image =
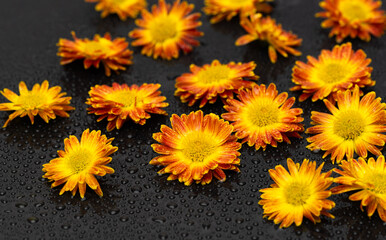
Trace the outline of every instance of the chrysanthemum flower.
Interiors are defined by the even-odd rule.
[[[275,224],[281,223],[279,227],[288,227],[294,223],[300,227],[304,216],[314,223],[320,222],[320,215],[324,215],[331,218],[335,217],[327,211],[332,209],[336,204],[332,201],[327,199],[332,193],[327,189],[333,182],[333,178],[330,177],[332,171],[321,173],[324,163],[322,163],[316,170],[316,162],[305,159],[301,165],[298,163],[295,164],[289,157],[287,161],[289,172],[281,165],[277,165],[274,169],[270,169],[269,173],[271,177],[275,182],[271,187],[260,190],[262,193],[259,203],[263,207],[264,213],[264,217],[268,217],[268,220],[273,220]]]
[[[166,111],[160,109],[169,105],[166,101],[165,103],[166,97],[160,95],[161,93],[158,89],[162,86],[159,84],[144,84],[140,86],[134,85],[129,86],[126,84],[119,85],[118,83],[113,83],[112,87],[105,85],[97,85],[91,88],[89,92],[90,98],[89,97],[85,103],[92,106],[87,109],[89,114],[94,114],[100,116],[97,121],[99,122],[105,118],[109,121],[107,127],[107,131],[111,131],[115,128],[120,129],[123,124],[127,119],[131,119],[136,123],[143,125],[146,123],[146,119],[150,118],[150,113],[167,115]]]
[[[57,45],[59,45],[58,56],[62,57],[60,63],[63,65],[67,64],[79,59],[84,59],[84,68],[87,69],[92,66],[98,69],[101,62],[104,67],[106,76],[111,76],[111,70],[118,72],[118,70],[123,70],[127,69],[122,65],[128,65],[132,64],[132,51],[128,49],[128,42],[125,41],[125,38],[117,38],[112,41],[109,33],[107,33],[102,37],[96,33],[93,40],[86,39],[78,39],[75,34],[75,32],[71,32],[74,39],[74,41],[66,39],[60,39]]]
[[[358,37],[363,40],[370,41],[371,35],[379,37],[383,34],[386,27],[386,17],[384,11],[380,9],[382,3],[381,1],[367,0],[325,0],[319,3],[320,5],[326,12],[320,12],[315,15],[318,17],[327,18],[320,24],[324,28],[332,28],[329,35],[331,37],[336,36],[336,41],[340,42],[345,38],[349,36],[352,38]]]
[[[381,155],[380,150],[375,146],[385,146],[386,136],[383,132],[386,132],[386,104],[381,102],[381,98],[375,99],[376,95],[375,92],[370,92],[360,99],[358,86],[351,92],[350,90],[337,92],[337,108],[328,100],[324,100],[325,105],[332,114],[318,112],[312,111],[311,122],[314,126],[307,129],[305,133],[316,134],[306,140],[311,143],[306,147],[311,150],[321,150],[326,151],[323,158],[330,154],[332,162],[336,160],[339,164],[346,154],[347,159],[353,159],[354,150],[360,157],[366,158],[368,150],[375,155]]]
[[[22,117],[28,115],[32,124],[34,124],[34,116],[39,115],[47,124],[50,119],[55,119],[57,115],[61,117],[69,117],[68,111],[73,110],[74,107],[69,106],[71,97],[63,97],[67,94],[61,91],[61,86],[56,86],[49,88],[49,82],[46,80],[39,84],[35,84],[30,92],[23,80],[19,84],[19,91],[20,95],[15,94],[14,92],[6,88],[2,91],[0,93],[10,101],[10,103],[0,103],[0,111],[14,111],[2,127],[6,127],[10,121],[19,116]]]
[[[129,34],[130,37],[136,39],[132,42],[132,46],[143,46],[141,53],[147,56],[153,56],[154,60],[160,57],[169,60],[173,58],[178,58],[180,48],[185,54],[192,51],[192,46],[198,46],[199,42],[195,38],[203,35],[203,33],[197,30],[197,27],[201,26],[201,22],[197,20],[200,16],[200,13],[189,14],[195,6],[184,1],[180,3],[180,0],[175,1],[172,6],[170,4],[166,4],[164,0],[159,0],[158,7],[157,5],[153,5],[151,13],[146,10],[142,10],[142,19],[137,19],[135,22],[140,28],[132,30]]]
[[[103,196],[101,188],[97,180],[94,175],[102,176],[114,173],[114,169],[110,167],[106,166],[113,159],[108,156],[117,151],[118,148],[110,145],[114,138],[107,139],[106,135],[101,135],[101,131],[90,131],[87,129],[82,134],[80,142],[76,136],[71,135],[64,140],[65,150],[58,150],[59,157],[51,160],[49,163],[43,165],[42,171],[46,172],[43,177],[49,179],[50,181],[54,181],[51,186],[52,188],[65,183],[59,194],[61,195],[66,191],[71,191],[74,196],[79,188],[81,198],[84,197],[86,190],[86,184],[100,196]]]
[[[261,147],[265,150],[268,144],[276,147],[278,142],[285,142],[290,143],[289,137],[294,137],[301,138],[298,132],[305,130],[301,123],[304,119],[300,116],[304,111],[300,108],[291,108],[295,101],[294,97],[287,99],[289,93],[285,92],[278,94],[275,84],[271,83],[268,88],[263,84],[259,86],[257,85],[250,89],[241,90],[238,96],[239,100],[232,99],[228,99],[227,103],[224,107],[228,112],[221,115],[225,120],[232,121],[236,133],[235,135],[238,139],[242,139],[243,143],[247,142],[249,146],[255,145],[256,151]]]
[[[352,159],[348,161],[343,160],[340,166],[344,170],[335,169],[333,170],[343,176],[335,178],[335,182],[339,183],[340,185],[331,189],[333,195],[350,191],[360,190],[349,197],[350,201],[361,201],[361,209],[363,212],[363,206],[367,207],[368,216],[371,217],[374,213],[376,209],[381,219],[386,222],[386,165],[384,156],[379,156],[376,161],[372,158],[368,159],[366,164],[366,160],[360,157],[358,160]]]
[[[154,151],[162,155],[156,157],[149,162],[153,165],[166,166],[157,173],[161,174],[170,173],[168,180],[173,180],[177,179],[186,185],[190,185],[194,181],[203,185],[211,182],[213,176],[221,181],[225,181],[226,176],[223,170],[231,170],[239,172],[238,166],[240,162],[238,150],[241,148],[241,144],[236,142],[236,138],[232,135],[233,127],[227,122],[221,119],[216,115],[212,113],[204,116],[202,111],[192,112],[188,115],[184,114],[180,117],[174,114],[172,115],[171,120],[172,129],[162,124],[160,132],[153,134],[153,138],[161,144],[151,144]]]
[[[248,33],[248,34],[242,36],[236,40],[235,44],[238,46],[247,44],[255,40],[267,41],[269,45],[268,51],[271,62],[274,63],[277,61],[277,55],[276,51],[280,53],[284,57],[288,57],[288,53],[296,56],[300,56],[301,52],[293,48],[301,45],[302,39],[298,38],[296,34],[283,30],[281,24],[276,24],[276,21],[268,16],[269,17],[264,17],[259,13],[252,15],[248,18],[241,19],[240,24]]]
[[[327,50],[323,50],[317,59],[307,55],[308,62],[304,63],[300,61],[297,61],[293,69],[292,80],[298,86],[291,88],[291,91],[303,90],[303,94],[299,97],[299,101],[303,101],[312,95],[312,101],[321,100],[328,97],[328,99],[332,102],[336,101],[336,93],[340,90],[352,90],[357,86],[361,88],[367,86],[372,86],[376,83],[371,78],[371,73],[373,69],[368,66],[371,61],[362,50],[354,51],[353,52],[351,43],[347,43],[340,46],[336,45],[332,51]],[[362,90],[359,95],[363,95]]]
[[[102,11],[101,16],[103,18],[110,14],[117,14],[122,21],[125,21],[128,17],[132,18],[136,18],[138,14],[141,10],[145,9],[147,5],[146,0],[84,0],[87,2],[97,2],[97,6],[96,4],[95,9],[97,11]]]
[[[255,14],[257,12],[271,13],[272,7],[266,2],[270,2],[273,0],[244,0],[240,1],[228,0],[205,0],[205,6],[202,10],[208,15],[214,15],[210,21],[213,24],[222,21],[223,19],[230,20],[235,16],[239,14],[241,19],[242,18]]]
[[[208,102],[213,103],[217,100],[218,96],[224,100],[229,98],[233,98],[233,93],[238,91],[243,88],[249,88],[255,85],[255,83],[243,79],[256,80],[259,78],[253,72],[256,66],[255,62],[243,63],[239,63],[231,62],[227,64],[221,64],[218,60],[214,60],[211,64],[206,64],[201,67],[194,65],[195,64],[190,65],[190,69],[191,73],[186,73],[177,78],[175,86],[176,87],[175,96],[179,96],[182,102],[188,102],[188,105],[191,106],[201,99],[200,106],[201,108]]]

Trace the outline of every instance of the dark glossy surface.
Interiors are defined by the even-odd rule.
[[[87,115],[85,102],[91,86],[115,82],[132,84],[151,83],[162,83],[161,91],[171,105],[166,109],[169,114],[182,114],[197,110],[197,106],[189,107],[173,96],[175,78],[188,70],[190,63],[201,65],[218,58],[221,62],[235,61],[240,62],[255,61],[258,65],[255,72],[260,76],[259,83],[276,83],[279,91],[288,91],[293,85],[291,81],[291,70],[296,60],[305,61],[307,55],[318,56],[321,49],[331,49],[335,44],[334,39],[328,38],[328,31],[319,27],[321,20],[313,17],[320,10],[317,1],[301,0],[275,0],[273,16],[287,30],[291,30],[303,39],[303,45],[299,48],[304,54],[300,57],[279,58],[277,64],[271,64],[268,59],[266,44],[257,42],[241,47],[234,47],[234,41],[244,33],[237,20],[211,25],[207,16],[202,15],[204,37],[200,39],[202,45],[190,54],[171,61],[155,60],[141,55],[139,48],[130,47],[134,52],[134,64],[119,75],[105,76],[103,70],[84,70],[81,61],[63,67],[59,63],[56,44],[59,38],[71,38],[70,33],[73,29],[80,38],[91,37],[96,33],[103,34],[108,31],[115,37],[127,37],[127,33],[134,28],[134,20],[120,21],[116,15],[101,19],[93,4],[85,3],[81,0],[16,0],[3,2],[0,11],[0,89],[8,88],[16,92],[19,81],[25,81],[31,90],[32,84],[48,79],[51,86],[60,85],[67,94],[73,97],[72,104],[77,109],[70,114],[70,118],[58,118],[46,124],[40,118],[31,126],[28,118],[17,118],[5,129],[0,130],[0,239],[47,238],[154,239],[272,239],[297,238],[376,239],[386,235],[385,225],[375,213],[371,220],[360,210],[358,202],[350,202],[347,194],[331,197],[336,203],[336,207],[330,212],[336,216],[334,220],[323,217],[321,223],[315,225],[306,219],[300,227],[291,226],[287,229],[280,229],[270,221],[262,218],[262,209],[258,204],[260,194],[258,190],[272,184],[267,171],[279,164],[286,164],[286,158],[290,157],[299,163],[305,157],[322,163],[322,153],[313,153],[305,148],[307,135],[302,132],[303,139],[293,139],[291,145],[281,144],[276,148],[268,147],[266,151],[256,151],[245,144],[241,150],[241,173],[227,172],[227,180],[223,183],[215,181],[206,186],[194,185],[187,187],[177,181],[168,182],[165,176],[157,176],[157,168],[147,164],[156,155],[151,148],[153,132],[159,132],[160,124],[170,124],[168,116],[152,116],[144,127],[128,121],[120,131],[105,132],[106,120],[97,124],[95,115]],[[71,134],[78,136],[87,128],[100,130],[109,137],[115,137],[113,144],[119,147],[110,165],[116,170],[115,174],[98,178],[105,196],[101,199],[89,188],[83,201],[77,194],[73,199],[69,193],[59,196],[60,187],[51,190],[49,183],[42,178],[42,165],[57,156],[56,151],[64,147],[63,140]],[[386,97],[385,37],[368,42],[353,41],[354,49],[362,48],[372,60],[373,77],[377,82],[375,87],[363,90],[367,92],[375,90],[378,96]],[[310,110],[327,111],[322,103],[306,101],[294,105],[304,109],[305,126],[310,127]],[[205,113],[223,113],[222,102],[202,108]],[[10,113],[0,111],[1,126]],[[203,1],[196,1],[196,11],[201,11]],[[334,168],[327,159],[324,171]],[[290,96],[298,97],[299,93],[289,92]]]

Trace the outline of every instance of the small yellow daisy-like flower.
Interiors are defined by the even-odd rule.
[[[63,117],[69,117],[67,111],[74,110],[74,107],[69,106],[71,97],[63,97],[67,94],[61,91],[61,86],[56,86],[49,88],[49,82],[46,80],[39,84],[35,84],[30,92],[23,80],[19,84],[19,91],[20,95],[15,94],[14,92],[6,88],[2,91],[0,93],[10,101],[10,103],[0,103],[0,111],[14,111],[2,127],[6,127],[10,121],[19,116],[22,117],[28,115],[32,124],[34,124],[34,116],[39,115],[47,124],[50,119],[54,119],[58,116]]]
[[[47,173],[42,177],[49,179],[50,181],[54,181],[51,186],[52,188],[65,183],[59,194],[61,195],[66,191],[71,191],[74,196],[79,188],[81,198],[84,197],[86,190],[86,184],[100,196],[103,196],[102,190],[97,180],[94,175],[102,176],[114,173],[114,169],[110,167],[106,166],[113,159],[108,156],[117,151],[118,148],[110,145],[114,138],[107,139],[106,135],[101,135],[101,131],[90,131],[87,129],[82,134],[80,142],[75,136],[71,135],[64,140],[65,150],[59,150],[58,153],[59,157],[51,160],[49,163],[43,165],[43,171]]]
[[[184,114],[180,117],[174,114],[172,115],[171,120],[172,129],[162,124],[160,132],[154,133],[153,138],[161,144],[151,144],[154,151],[162,155],[156,157],[149,162],[153,165],[161,165],[165,167],[158,172],[159,174],[170,173],[168,180],[173,180],[177,179],[186,185],[190,185],[194,181],[203,185],[210,183],[213,176],[221,181],[225,181],[226,176],[223,170],[231,170],[239,172],[238,166],[240,162],[238,150],[241,148],[241,144],[236,141],[237,139],[232,135],[233,127],[227,122],[221,119],[216,115],[212,113],[204,116],[201,110],[196,112],[192,112],[188,115]]]
[[[275,84],[271,83],[268,88],[263,84],[259,86],[257,85],[250,89],[241,90],[238,96],[240,100],[228,99],[227,103],[224,107],[228,112],[221,115],[225,120],[232,121],[236,133],[235,135],[238,139],[242,139],[243,143],[247,142],[249,146],[255,145],[256,151],[261,147],[265,150],[267,145],[277,146],[277,142],[285,142],[290,143],[289,137],[294,137],[301,138],[298,132],[304,131],[304,127],[301,123],[304,119],[300,116],[304,111],[300,108],[291,108],[295,101],[294,97],[287,99],[289,93],[285,92],[278,94]]]
[[[299,101],[303,101],[312,95],[312,101],[321,100],[328,97],[331,102],[336,101],[336,95],[339,90],[353,90],[357,86],[361,88],[367,86],[375,86],[375,81],[371,80],[371,73],[373,69],[368,66],[371,61],[362,50],[354,51],[353,52],[351,43],[347,43],[340,46],[336,45],[332,51],[327,50],[323,50],[317,59],[307,55],[308,62],[304,63],[300,61],[297,61],[293,69],[292,80],[298,86],[291,88],[291,91],[303,90],[303,94],[299,97]],[[362,90],[359,95],[363,95]]]
[[[332,162],[336,160],[339,164],[346,154],[347,159],[353,159],[354,150],[360,157],[366,158],[368,150],[375,155],[381,155],[380,150],[375,146],[385,146],[386,135],[381,133],[386,132],[386,104],[381,102],[381,98],[375,99],[376,95],[375,92],[370,92],[360,99],[358,86],[351,92],[350,90],[337,92],[337,107],[332,104],[329,100],[324,100],[325,105],[332,114],[318,112],[312,111],[311,122],[314,126],[307,129],[305,133],[316,134],[306,140],[311,143],[306,147],[311,150],[321,150],[326,151],[323,158],[330,154]]]
[[[284,57],[288,57],[288,53],[296,56],[300,56],[301,52],[293,48],[301,45],[302,39],[298,38],[296,34],[283,30],[281,24],[276,24],[276,21],[268,16],[269,17],[264,17],[259,13],[252,15],[248,18],[241,19],[240,24],[248,33],[248,34],[242,36],[236,40],[235,45],[239,46],[247,44],[255,40],[267,41],[269,45],[268,51],[270,60],[274,64],[277,60],[277,55],[276,51],[280,53]]]
[[[210,21],[213,24],[222,21],[223,19],[230,20],[235,16],[239,14],[241,18],[249,16],[254,14],[258,12],[270,13],[272,11],[272,7],[266,3],[274,0],[241,0],[237,1],[231,0],[205,0],[205,6],[202,10],[208,15],[214,15]]]
[[[295,164],[289,157],[287,161],[289,172],[281,165],[277,165],[274,169],[270,169],[269,173],[271,177],[275,182],[271,187],[260,190],[262,193],[259,203],[263,207],[264,213],[264,217],[268,217],[268,220],[273,220],[276,225],[280,223],[280,228],[285,227],[289,227],[294,222],[296,226],[300,226],[304,216],[314,223],[320,222],[320,215],[324,215],[331,218],[335,217],[327,211],[332,209],[336,204],[332,201],[327,199],[332,193],[327,189],[333,182],[333,178],[330,177],[332,171],[321,173],[324,163],[323,163],[316,169],[316,162],[305,159],[301,165],[298,163]]]
[[[379,37],[383,34],[386,27],[386,16],[384,11],[380,9],[382,3],[381,1],[367,0],[325,0],[320,2],[320,6],[326,11],[317,13],[316,17],[327,18],[320,24],[324,28],[332,28],[329,35],[331,37],[336,35],[336,41],[341,42],[345,38],[349,36],[353,38],[359,37],[361,40],[370,41],[371,35]]]
[[[146,119],[150,118],[150,113],[167,115],[166,111],[160,109],[169,105],[166,101],[165,103],[166,97],[160,95],[161,93],[158,89],[162,86],[159,84],[144,84],[140,86],[134,85],[129,86],[126,84],[119,85],[118,83],[113,83],[112,87],[105,85],[97,85],[91,88],[89,92],[90,98],[87,99],[86,104],[92,106],[87,109],[89,114],[94,114],[100,116],[97,121],[99,122],[105,118],[109,121],[107,127],[107,131],[111,131],[116,128],[120,129],[123,124],[127,119],[131,119],[136,123],[143,125],[146,123]]]
[[[146,0],[84,0],[87,2],[95,2],[99,3],[95,6],[95,11],[102,11],[101,16],[103,18],[104,18],[110,14],[117,14],[122,21],[125,21],[128,17],[132,18],[136,18],[139,12],[144,9],[146,8],[147,4]]]
[[[108,32],[102,37],[96,33],[92,40],[86,39],[78,39],[75,34],[75,32],[71,32],[74,39],[74,41],[66,39],[60,39],[57,45],[59,45],[58,56],[62,57],[60,63],[63,65],[67,64],[79,59],[84,59],[84,68],[87,69],[92,66],[98,69],[101,62],[104,67],[106,76],[111,76],[111,70],[118,72],[118,70],[123,70],[127,69],[122,65],[128,65],[132,64],[132,51],[128,49],[128,42],[125,41],[125,38],[117,38],[111,41],[111,36]]]
[[[158,6],[153,4],[152,13],[145,10],[142,11],[142,19],[137,19],[135,22],[140,28],[132,30],[129,34],[130,37],[136,39],[132,42],[132,46],[143,46],[141,53],[147,56],[153,56],[154,60],[160,57],[169,60],[173,58],[178,58],[180,49],[186,54],[192,51],[192,46],[198,46],[199,42],[195,38],[203,35],[203,33],[197,30],[197,27],[201,26],[201,22],[197,20],[200,16],[200,13],[189,14],[195,6],[184,1],[180,3],[180,0],[176,0],[172,5],[166,4],[164,0],[159,0]]]
[[[233,93],[238,91],[243,88],[249,88],[255,85],[255,83],[243,79],[256,80],[259,78],[253,72],[256,66],[255,62],[243,63],[239,63],[231,62],[227,64],[221,64],[218,60],[214,60],[211,64],[206,64],[201,67],[194,65],[195,64],[190,65],[190,69],[191,73],[186,73],[177,78],[175,86],[176,87],[175,96],[179,96],[182,102],[188,102],[189,107],[193,105],[201,98],[200,107],[202,107],[208,102],[213,103],[217,100],[218,96],[223,100],[230,98],[233,98]]]
[[[358,160],[352,159],[348,161],[344,160],[339,166],[344,170],[334,169],[335,172],[342,176],[335,178],[335,182],[341,184],[338,186],[331,189],[333,195],[350,191],[360,190],[349,197],[350,201],[361,201],[361,209],[363,212],[363,206],[367,207],[368,216],[371,217],[374,213],[376,209],[381,219],[386,222],[386,165],[384,156],[379,156],[376,161],[372,158],[368,159],[368,161],[360,157]]]

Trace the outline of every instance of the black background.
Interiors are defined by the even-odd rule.
[[[288,156],[298,163],[307,157],[320,163],[326,161],[325,171],[337,166],[321,158],[323,153],[314,153],[306,149],[306,134],[302,133],[303,139],[291,139],[293,144],[280,143],[277,148],[269,147],[264,152],[244,145],[241,150],[241,173],[226,172],[227,180],[223,184],[215,180],[207,186],[195,185],[187,187],[177,181],[166,181],[167,176],[158,176],[156,172],[159,168],[149,165],[149,161],[156,156],[150,145],[155,142],[151,134],[159,131],[161,124],[170,125],[169,118],[172,113],[181,114],[197,110],[199,106],[189,107],[173,96],[175,78],[188,71],[191,63],[202,65],[216,59],[223,63],[231,61],[242,62],[254,61],[258,64],[255,73],[260,76],[259,84],[275,83],[280,91],[287,91],[294,85],[291,81],[292,68],[296,60],[305,61],[307,55],[318,56],[322,49],[332,49],[336,40],[328,38],[328,31],[320,27],[321,20],[313,16],[319,10],[318,1],[302,0],[275,0],[272,16],[287,30],[291,30],[304,40],[298,49],[303,52],[303,56],[284,58],[280,56],[276,65],[269,62],[266,43],[256,41],[240,48],[234,45],[235,40],[246,32],[238,25],[238,19],[211,25],[208,17],[203,14],[201,18],[203,25],[199,29],[205,33],[200,45],[191,53],[172,61],[156,60],[140,55],[140,48],[129,47],[134,51],[134,64],[118,75],[105,76],[103,69],[84,70],[81,61],[64,66],[60,66],[56,43],[61,38],[71,39],[70,31],[74,30],[79,38],[92,38],[95,33],[103,34],[108,31],[114,37],[125,37],[135,27],[133,19],[123,22],[115,15],[102,19],[94,9],[95,4],[86,3],[81,0],[14,0],[2,2],[0,9],[0,89],[9,88],[18,94],[18,82],[25,81],[30,90],[35,83],[48,79],[51,86],[58,85],[73,98],[70,104],[77,109],[70,113],[70,118],[58,118],[46,124],[39,118],[32,126],[27,118],[18,118],[12,121],[7,128],[0,130],[0,239],[43,238],[68,238],[161,239],[241,239],[328,238],[375,239],[386,235],[385,225],[376,214],[370,219],[359,208],[359,202],[350,202],[347,193],[330,197],[337,203],[331,213],[336,216],[334,220],[322,217],[322,222],[316,225],[305,219],[300,227],[292,226],[286,229],[280,229],[272,222],[262,218],[262,208],[257,204],[260,198],[259,189],[268,187],[272,183],[267,170],[278,164],[286,165]],[[43,177],[42,165],[57,157],[56,151],[64,147],[63,140],[71,134],[78,136],[87,128],[100,130],[109,137],[114,137],[113,145],[119,147],[110,165],[117,172],[99,179],[105,197],[100,198],[88,187],[85,198],[81,200],[78,194],[73,198],[69,192],[59,196],[60,187],[51,190],[50,185]],[[105,132],[107,121],[96,122],[97,116],[87,114],[85,103],[90,87],[99,84],[111,85],[114,82],[131,84],[160,83],[162,94],[167,97],[169,116],[153,115],[143,127],[127,121],[120,131]],[[385,98],[385,36],[378,39],[374,38],[368,43],[357,40],[352,41],[354,49],[362,48],[372,60],[374,87],[363,89],[367,92],[375,90],[378,96]],[[294,106],[303,108],[306,128],[310,126],[310,110],[327,111],[321,102],[313,103],[308,100],[302,103],[297,102]],[[223,113],[222,102],[203,107],[204,113]],[[10,113],[0,111],[0,123],[4,123]],[[196,4],[195,11],[202,11],[203,1],[189,1]],[[289,92],[290,96],[298,97],[300,93]],[[2,103],[8,101],[1,96]]]

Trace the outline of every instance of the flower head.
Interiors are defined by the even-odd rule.
[[[276,51],[280,53],[284,57],[288,57],[288,53],[296,56],[300,56],[301,52],[293,48],[301,45],[302,39],[298,38],[294,33],[283,30],[281,24],[276,24],[276,21],[268,16],[269,17],[264,17],[259,13],[252,15],[248,18],[241,19],[240,23],[243,28],[249,33],[242,36],[236,40],[236,46],[244,45],[249,43],[255,40],[267,41],[269,45],[268,51],[271,62],[274,63],[277,61],[277,55]]]
[[[135,29],[129,33],[129,37],[136,39],[132,42],[132,46],[143,46],[141,53],[150,57],[151,55],[155,60],[159,57],[169,60],[173,58],[178,58],[180,48],[185,54],[192,51],[193,46],[198,46],[199,42],[195,38],[203,35],[204,34],[196,29],[197,27],[201,26],[201,22],[197,20],[200,16],[200,13],[189,14],[195,6],[184,1],[180,3],[180,0],[176,0],[172,5],[165,3],[165,0],[159,0],[158,6],[153,4],[152,13],[145,10],[142,11],[142,19],[137,19],[135,22],[139,28]]]
[[[255,85],[255,83],[250,81],[244,80],[246,78],[250,80],[257,80],[258,78],[253,71],[257,65],[253,62],[245,63],[239,63],[231,62],[227,64],[221,64],[218,60],[214,60],[211,64],[206,64],[201,67],[191,64],[190,69],[191,73],[186,73],[177,78],[175,87],[176,87],[175,95],[180,97],[182,102],[188,102],[189,106],[191,106],[201,99],[200,106],[201,108],[208,102],[213,103],[217,100],[218,96],[224,100],[229,98],[233,98],[233,93],[238,91],[243,88],[249,88]]]
[[[331,191],[326,189],[333,183],[333,178],[330,177],[332,171],[321,173],[324,163],[323,163],[316,169],[316,162],[305,159],[301,165],[298,163],[295,164],[289,157],[287,161],[289,172],[281,165],[277,165],[274,169],[270,169],[269,173],[271,177],[275,182],[271,187],[260,190],[262,193],[259,203],[263,207],[264,213],[264,217],[268,217],[268,220],[273,220],[275,224],[281,223],[279,227],[288,227],[294,223],[300,227],[304,217],[315,223],[320,221],[321,214],[331,218],[335,217],[327,211],[332,209],[335,205],[333,201],[326,199],[331,195]]]
[[[158,89],[162,86],[159,84],[144,84],[140,86],[134,85],[129,86],[125,84],[112,83],[112,87],[105,85],[97,85],[91,88],[89,92],[90,98],[87,99],[86,104],[92,106],[87,109],[89,114],[93,114],[100,116],[97,121],[101,121],[106,117],[109,122],[107,126],[107,131],[111,131],[115,128],[120,129],[123,124],[127,119],[131,119],[136,123],[143,125],[146,123],[146,119],[150,118],[150,113],[168,115],[162,108],[168,106],[169,104],[165,102],[166,97],[160,95],[161,93]]]
[[[71,97],[63,97],[67,94],[61,91],[61,87],[57,86],[49,88],[49,82],[46,80],[39,84],[35,84],[30,92],[23,80],[19,84],[19,91],[20,95],[15,94],[14,92],[6,88],[2,91],[0,93],[10,101],[10,103],[0,103],[0,111],[14,111],[2,127],[6,127],[10,121],[19,116],[22,117],[28,115],[32,124],[34,124],[34,116],[39,115],[47,124],[50,119],[55,119],[57,115],[61,117],[69,117],[68,111],[73,110],[74,107],[69,106]]]
[[[208,15],[214,15],[210,21],[213,24],[222,21],[224,18],[228,21],[232,19],[234,16],[238,15],[242,18],[252,15],[258,12],[270,13],[272,11],[272,7],[266,3],[274,0],[243,0],[239,1],[229,0],[205,0],[205,6],[202,10]]]
[[[376,209],[381,219],[386,222],[386,165],[384,156],[379,156],[376,161],[372,158],[368,159],[368,161],[360,157],[358,160],[352,159],[348,161],[344,160],[341,162],[340,167],[344,170],[334,169],[335,172],[342,176],[335,178],[335,182],[341,184],[338,186],[331,189],[333,195],[350,191],[360,190],[349,197],[350,201],[361,201],[361,209],[363,212],[363,206],[367,207],[368,216],[371,217],[374,213]]]
[[[276,85],[272,83],[267,88],[264,84],[255,86],[251,89],[241,90],[238,96],[239,100],[232,99],[228,99],[227,103],[224,107],[228,112],[221,115],[226,120],[233,121],[232,125],[234,126],[236,134],[235,135],[238,139],[242,139],[243,142],[247,142],[249,146],[255,145],[256,151],[261,147],[265,150],[267,145],[277,146],[277,142],[285,142],[290,143],[289,137],[294,137],[301,138],[298,132],[304,131],[304,126],[300,123],[304,120],[300,115],[304,112],[299,108],[291,108],[295,101],[294,97],[288,99],[287,92],[279,93],[276,89]]]
[[[161,144],[151,144],[154,151],[162,155],[156,157],[149,162],[153,165],[161,165],[165,167],[158,172],[159,174],[170,173],[168,180],[173,180],[177,179],[186,185],[190,185],[194,181],[203,185],[211,182],[213,176],[221,181],[225,181],[226,176],[223,170],[233,170],[239,172],[238,166],[240,162],[238,150],[241,148],[241,144],[237,142],[235,137],[231,135],[233,128],[229,123],[221,119],[216,115],[212,113],[204,116],[201,110],[196,112],[192,112],[188,115],[184,114],[180,117],[174,114],[172,115],[171,120],[172,129],[162,124],[160,132],[154,133],[153,138]]]
[[[75,136],[71,135],[64,140],[65,150],[59,150],[58,153],[59,157],[51,160],[49,163],[43,165],[43,171],[47,173],[42,177],[49,179],[50,181],[54,181],[51,186],[52,188],[65,183],[59,194],[61,195],[66,191],[71,191],[74,196],[79,188],[81,198],[84,197],[86,190],[86,184],[100,196],[103,196],[101,188],[97,180],[94,175],[102,176],[114,173],[114,169],[110,167],[106,166],[113,159],[108,156],[117,151],[118,148],[110,145],[114,138],[107,139],[106,135],[101,135],[101,131],[90,131],[87,129],[82,134],[80,142]]]
[[[141,10],[145,9],[147,5],[146,0],[84,0],[87,2],[95,2],[99,3],[95,6],[95,11],[102,11],[101,16],[103,18],[110,14],[112,14],[116,13],[122,21],[126,20],[128,16],[129,17],[132,18],[136,18],[138,14]]]
[[[71,32],[74,39],[74,41],[66,39],[60,39],[58,44],[59,48],[58,52],[58,56],[62,57],[60,63],[63,65],[67,64],[79,59],[83,59],[84,66],[85,70],[92,66],[98,69],[101,62],[104,67],[106,76],[111,76],[111,70],[118,72],[118,70],[123,70],[127,69],[122,65],[128,65],[132,64],[132,52],[127,48],[128,44],[124,38],[117,38],[111,41],[111,36],[107,33],[102,37],[96,33],[92,40],[86,39],[78,39],[75,34],[75,32]]]
[[[370,41],[371,35],[379,37],[383,34],[386,27],[386,17],[384,11],[380,9],[382,3],[381,1],[367,0],[325,0],[320,2],[320,6],[326,11],[317,13],[317,17],[327,18],[320,24],[324,28],[332,28],[329,35],[331,37],[336,35],[336,41],[341,42],[345,38],[349,36],[352,38],[358,37],[363,40]]]
[[[311,150],[321,150],[326,151],[323,158],[330,154],[332,162],[336,160],[339,164],[346,154],[347,159],[353,159],[354,150],[360,157],[366,158],[368,150],[375,155],[381,155],[380,150],[375,146],[385,146],[386,135],[381,133],[386,132],[386,104],[381,102],[381,98],[375,99],[376,95],[375,92],[370,92],[360,99],[359,94],[359,89],[357,86],[352,93],[350,90],[337,92],[337,106],[334,106],[330,101],[325,99],[324,102],[331,114],[312,111],[311,122],[314,126],[307,129],[305,133],[316,134],[306,140],[311,143],[306,147]]]
[[[368,66],[371,61],[362,50],[354,51],[353,52],[351,43],[347,43],[340,46],[336,45],[332,51],[327,50],[323,50],[319,56],[318,59],[308,56],[308,62],[304,63],[300,61],[297,61],[293,69],[292,80],[298,86],[291,88],[292,91],[303,90],[303,94],[299,97],[299,101],[303,101],[312,95],[312,101],[321,100],[328,97],[331,102],[335,102],[337,92],[341,90],[353,90],[357,86],[361,88],[367,86],[372,86],[376,83],[371,78],[371,73],[373,69]],[[360,91],[360,95],[363,95],[362,91]]]

